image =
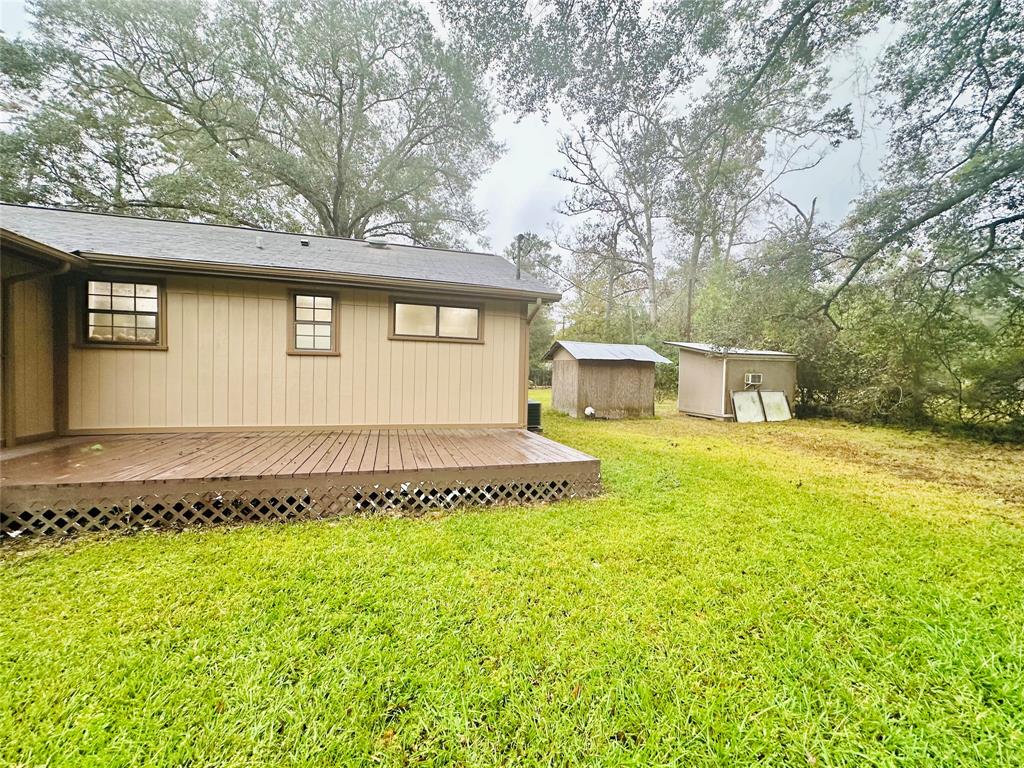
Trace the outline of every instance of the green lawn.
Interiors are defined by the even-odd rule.
[[[0,552],[0,764],[27,765],[684,765],[1024,765],[1024,451],[841,423],[721,424],[678,417],[665,408],[661,419],[618,423],[575,422],[545,413],[546,434],[601,457],[607,494],[598,500],[531,508],[495,509],[420,520],[365,520],[93,538],[70,543],[5,546]]]

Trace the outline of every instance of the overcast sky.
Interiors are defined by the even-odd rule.
[[[487,214],[488,224],[485,235],[489,249],[501,252],[517,233],[525,231],[548,233],[552,224],[566,221],[556,211],[557,202],[568,193],[567,185],[552,178],[552,171],[561,166],[556,146],[560,131],[570,125],[556,110],[546,121],[537,116],[530,116],[519,121],[510,116],[501,116],[494,128],[496,137],[505,147],[505,152],[483,178],[476,191],[476,205]],[[834,63],[835,85],[833,95],[834,106],[852,102],[859,119],[862,110],[866,119],[861,139],[847,143],[832,151],[813,169],[786,177],[778,190],[806,209],[813,198],[817,198],[819,215],[831,220],[839,220],[865,184],[875,178],[886,132],[871,122],[870,105],[861,103],[856,96],[865,83],[857,77],[856,57],[850,56]],[[24,0],[0,0],[0,28],[9,36],[30,32]],[[880,50],[891,33],[890,29],[867,40],[861,49],[868,56]]]

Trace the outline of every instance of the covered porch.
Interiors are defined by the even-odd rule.
[[[1,536],[62,535],[90,531],[318,519],[348,514],[412,515],[476,505],[531,503],[593,496],[600,491],[600,462],[595,458],[524,429],[357,429],[347,430],[206,431],[73,437],[43,441],[0,451],[0,481],[2,485]]]

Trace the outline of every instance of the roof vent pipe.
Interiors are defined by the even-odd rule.
[[[387,248],[389,244],[388,240],[376,239],[367,240],[367,244],[371,247],[376,248]]]
[[[310,241],[307,239],[300,239],[300,246],[307,247],[310,245]]]

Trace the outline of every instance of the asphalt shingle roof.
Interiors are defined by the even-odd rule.
[[[563,348],[577,360],[605,360],[614,361],[618,360],[629,361],[663,363],[671,363],[671,361],[644,345],[603,343],[572,341],[556,341],[546,354],[544,359],[550,359],[558,348]]]
[[[198,262],[243,268],[267,268],[361,276],[497,289],[557,300],[560,293],[532,276],[515,277],[515,265],[494,254],[438,249],[391,243],[381,249],[361,240],[105,214],[0,203],[0,227],[67,253],[96,254],[165,261],[173,268],[175,262]]]

